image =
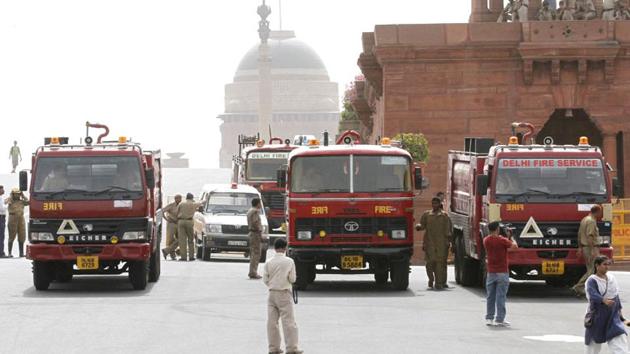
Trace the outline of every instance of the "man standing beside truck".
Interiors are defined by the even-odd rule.
[[[435,289],[440,290],[448,287],[447,282],[447,261],[449,249],[452,242],[452,223],[450,218],[447,213],[442,210],[442,201],[437,197],[432,198],[432,209],[425,212],[420,219],[420,223],[415,227],[419,231],[426,230],[424,235],[423,248],[425,252],[426,270],[429,279],[428,284],[428,288],[433,288],[435,283]]]
[[[178,225],[177,229],[178,239],[181,256],[179,261],[190,261],[194,260],[194,254],[193,225],[193,220],[191,220],[201,204],[194,201],[194,197],[192,193],[187,193],[186,201],[181,203],[177,206],[177,215]]]
[[[261,256],[261,248],[263,227],[260,216],[261,202],[260,198],[253,198],[251,204],[252,206],[247,213],[247,220],[249,232],[250,260],[249,274],[248,275],[250,279],[258,279],[262,278],[258,273],[258,267]]]
[[[578,241],[579,243],[578,256],[582,255],[584,259],[587,270],[580,280],[571,289],[579,296],[585,296],[585,283],[589,276],[594,273],[594,260],[600,253],[597,243],[599,238],[599,230],[597,226],[597,220],[603,216],[602,207],[598,205],[591,206],[590,214],[586,216],[581,220],[578,232]]]
[[[29,205],[29,201],[19,189],[16,188],[12,190],[10,197],[5,200],[5,202],[8,206],[8,212],[9,216],[8,223],[9,238],[8,243],[8,249],[9,257],[12,257],[12,253],[13,243],[17,236],[19,247],[19,257],[24,257],[24,245],[26,238],[26,231],[24,215],[24,208]]]
[[[177,210],[177,206],[182,202],[182,196],[178,194],[174,196],[174,201],[163,208],[163,212],[164,218],[167,222],[166,233],[166,248],[162,249],[162,252],[165,260],[169,254],[173,261],[176,259],[176,252],[175,252],[178,247],[177,229],[178,227]]]

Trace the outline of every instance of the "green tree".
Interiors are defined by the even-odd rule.
[[[419,133],[401,133],[396,135],[393,139],[401,142],[402,148],[408,151],[411,155],[414,161],[418,162],[422,162],[426,163],[429,159],[429,149],[428,142],[424,135]]]
[[[356,112],[348,99],[344,99],[343,104],[343,109],[341,113],[341,121],[351,121],[358,120],[358,116]]]

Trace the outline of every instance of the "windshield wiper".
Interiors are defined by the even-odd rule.
[[[517,194],[511,196],[512,198],[510,199],[514,200],[518,199],[516,198],[527,196],[531,194],[531,193],[542,194],[547,196],[551,195],[549,192],[537,189],[532,188],[528,188],[527,191]]]
[[[605,196],[605,193],[601,193],[585,192],[580,192],[577,191],[569,193],[565,194],[560,194],[555,196],[559,198],[564,197],[569,197],[573,196],[577,197],[582,196]]]
[[[81,189],[75,189],[71,188],[73,189],[66,189],[58,191],[52,192],[38,192],[36,193],[41,193],[48,194],[48,198],[51,198],[61,194],[68,193],[88,193],[89,191]]]
[[[91,192],[91,194],[96,195],[114,191],[117,190],[125,192],[136,192],[134,191],[124,187],[116,186],[110,186],[107,188],[99,191],[95,191]]]

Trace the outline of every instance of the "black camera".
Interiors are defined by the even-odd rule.
[[[504,237],[509,238],[513,235],[513,232],[516,228],[510,223],[500,223],[499,228],[499,235]]]

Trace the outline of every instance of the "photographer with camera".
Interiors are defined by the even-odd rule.
[[[509,275],[507,254],[509,249],[519,248],[517,244],[512,238],[512,234],[510,229],[496,221],[488,224],[490,234],[484,238],[483,244],[486,251],[487,271],[486,287],[487,299],[486,324],[489,326],[493,325],[506,327],[510,325],[509,322],[505,321],[506,311],[505,303],[509,285]]]

